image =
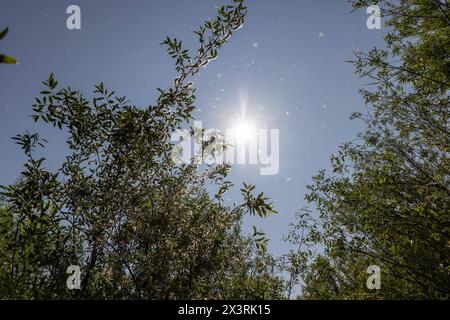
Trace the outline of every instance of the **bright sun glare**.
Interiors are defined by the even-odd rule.
[[[241,143],[246,143],[256,136],[256,129],[254,123],[248,120],[248,117],[246,117],[248,100],[246,92],[241,92],[240,97],[240,115],[238,119],[234,118],[234,124],[232,128],[233,135],[236,140],[236,142]]]
[[[237,141],[241,142],[245,142],[249,141],[256,132],[253,124],[247,120],[245,119],[240,119],[236,124],[233,129],[234,136],[236,137]]]

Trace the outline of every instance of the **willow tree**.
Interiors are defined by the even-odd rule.
[[[370,80],[371,85],[361,90],[367,109],[351,116],[365,121],[367,129],[354,140],[341,146],[338,154],[331,157],[332,174],[322,171],[315,176],[306,199],[317,208],[320,216],[313,228],[297,222],[293,229],[311,231],[303,240],[310,245],[322,245],[324,249],[321,255],[303,259],[304,298],[450,298],[450,130],[449,126],[450,46],[450,13],[448,1],[432,0],[373,1],[355,0],[351,4],[356,9],[375,4],[380,7],[387,32],[385,37],[386,47],[373,49],[366,53],[356,51],[353,63],[359,76]],[[381,267],[381,290],[366,289],[367,269],[371,264]]]
[[[22,148],[26,157],[25,169],[16,183],[3,188],[3,207],[0,218],[0,297],[5,298],[111,298],[128,299],[255,298],[280,297],[282,281],[272,273],[273,260],[265,251],[266,239],[257,232],[255,238],[241,235],[240,224],[245,213],[267,216],[275,211],[262,194],[254,195],[252,186],[243,185],[242,191],[244,198],[242,205],[227,206],[222,198],[232,184],[226,179],[230,166],[226,164],[199,167],[196,161],[185,164],[177,164],[173,158],[174,145],[169,140],[173,131],[189,124],[195,107],[195,90],[190,80],[217,55],[218,51],[242,25],[247,9],[241,0],[234,0],[232,4],[220,7],[216,19],[206,22],[195,32],[199,41],[198,51],[192,56],[179,40],[168,38],[162,43],[175,61],[177,76],[169,90],[158,89],[159,96],[155,104],[142,108],[131,105],[127,99],[105,88],[102,83],[96,86],[93,97],[88,99],[80,92],[69,87],[60,89],[52,74],[43,84],[45,88],[33,107],[33,120],[47,123],[67,134],[67,146],[69,151],[59,169],[52,171],[45,169],[45,158],[39,157],[35,149],[45,147],[45,141],[36,133],[25,133],[14,138]],[[67,267],[75,264],[81,269],[81,285],[79,291],[66,288]],[[215,185],[215,195],[208,186]]]

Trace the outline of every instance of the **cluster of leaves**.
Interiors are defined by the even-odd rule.
[[[313,240],[308,244],[312,251],[301,250],[301,255],[293,253],[303,270],[301,276],[303,280],[302,298],[324,298],[343,299],[362,298],[413,298],[448,299],[450,291],[450,108],[449,88],[450,84],[450,10],[448,2],[436,0],[371,1],[365,0],[352,1],[355,10],[375,3],[381,8],[388,33],[385,38],[386,49],[372,49],[369,53],[357,52],[353,63],[359,76],[370,79],[372,86],[361,91],[367,106],[367,112],[353,114],[352,118],[362,119],[368,127],[356,140],[342,145],[338,154],[331,157],[332,174],[321,171],[313,179],[306,200],[317,207],[320,217],[312,225],[294,224],[294,234],[305,232],[304,241]],[[381,266],[381,290],[368,290],[365,285],[367,277],[366,268],[371,265]]]
[[[34,149],[46,143],[36,134],[26,133],[15,138],[24,151],[26,158],[25,169],[17,183],[3,187],[0,219],[0,298],[11,298],[188,299],[213,298],[276,298],[282,295],[282,279],[275,275],[273,259],[265,252],[267,242],[259,233],[257,239],[241,235],[240,224],[246,211],[264,216],[275,211],[262,194],[256,197],[251,195],[252,187],[245,186],[245,203],[232,207],[226,205],[221,197],[233,185],[225,179],[231,166],[225,164],[205,167],[202,171],[195,161],[181,165],[174,163],[172,156],[174,147],[169,140],[171,132],[192,120],[196,92],[189,79],[217,55],[217,51],[242,24],[246,11],[242,0],[234,0],[233,4],[221,7],[215,20],[205,22],[198,32],[200,46],[196,56],[192,59],[180,41],[167,38],[163,43],[175,60],[178,75],[169,90],[158,89],[160,94],[155,105],[144,108],[134,107],[126,98],[106,89],[102,83],[96,86],[93,97],[87,100],[81,92],[69,88],[59,88],[52,74],[43,84],[45,88],[33,106],[33,120],[47,122],[67,136],[68,153],[60,167],[54,172],[44,169],[45,158],[36,158]],[[71,265],[79,265],[82,273],[81,290],[71,290],[66,288],[67,268]],[[217,187],[216,197],[211,196],[208,187],[211,182]]]

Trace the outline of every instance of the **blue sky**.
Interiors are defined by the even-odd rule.
[[[368,30],[365,24],[369,15],[362,11],[351,13],[351,6],[344,0],[247,0],[248,13],[244,27],[236,32],[229,42],[219,53],[219,57],[207,67],[195,81],[198,100],[195,116],[207,128],[229,128],[240,109],[240,98],[245,96],[247,100],[247,116],[259,125],[280,130],[280,169],[277,175],[261,176],[256,165],[236,165],[232,167],[231,180],[238,185],[243,181],[253,184],[271,198],[280,214],[264,220],[251,218],[246,221],[246,231],[254,224],[265,229],[271,239],[270,250],[278,254],[284,252],[290,247],[281,241],[296,211],[307,204],[304,200],[305,187],[317,171],[329,167],[329,156],[336,151],[339,144],[351,139],[363,128],[362,124],[348,119],[351,112],[364,110],[364,103],[357,90],[366,84],[354,74],[353,66],[345,61],[352,58],[353,49],[367,50],[375,46],[382,47],[385,30]],[[31,106],[41,90],[41,82],[52,72],[63,87],[68,85],[89,95],[96,84],[103,80],[106,87],[128,97],[132,104],[142,107],[154,104],[158,87],[168,88],[175,74],[173,63],[159,43],[168,35],[180,39],[190,48],[196,48],[196,38],[193,32],[204,20],[215,16],[215,8],[227,1],[191,0],[187,1],[167,0],[120,0],[79,0],[75,1],[49,0],[30,1],[22,0],[1,0],[0,27],[10,27],[10,32],[0,44],[0,51],[12,55],[21,63],[15,66],[0,65],[0,184],[13,183],[22,169],[24,158],[18,147],[9,137],[26,130],[37,131],[49,141],[46,166],[55,169],[63,158],[65,149],[64,140],[59,131],[43,125],[36,125],[30,120]],[[67,30],[66,25],[66,7],[76,3],[81,9],[81,30]],[[238,201],[238,191],[229,193],[230,201]]]

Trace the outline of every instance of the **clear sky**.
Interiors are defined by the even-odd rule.
[[[247,219],[245,231],[254,224],[265,229],[271,239],[270,250],[278,254],[286,251],[289,247],[281,241],[296,211],[307,204],[304,199],[306,186],[317,171],[329,167],[329,156],[336,151],[339,144],[355,137],[356,132],[363,128],[362,124],[348,119],[351,112],[364,110],[364,103],[357,91],[366,83],[354,74],[353,66],[345,61],[352,58],[353,49],[367,50],[374,46],[382,47],[385,30],[369,30],[365,24],[369,15],[362,11],[351,13],[351,6],[344,0],[247,0],[248,13],[244,27],[236,32],[227,45],[219,51],[219,57],[208,66],[195,81],[198,99],[195,117],[203,122],[205,128],[229,129],[233,124],[232,118],[239,114],[242,99],[247,100],[247,117],[255,122],[256,126],[280,130],[280,169],[277,175],[262,176],[256,165],[236,165],[232,167],[231,179],[235,184],[245,181],[253,184],[271,198],[280,214],[266,219]],[[132,104],[142,107],[154,104],[158,87],[168,88],[175,74],[173,62],[159,43],[168,35],[180,39],[190,48],[196,48],[196,36],[192,33],[204,20],[215,16],[215,8],[227,1],[193,0],[35,0],[0,0],[0,28],[8,26],[11,32],[0,42],[0,51],[19,59],[20,65],[0,65],[0,184],[13,183],[22,169],[24,157],[10,137],[27,130],[38,131],[49,141],[46,168],[54,168],[63,160],[65,149],[64,138],[59,131],[44,125],[35,125],[29,116],[34,99],[42,89],[41,83],[52,71],[61,85],[80,90],[89,96],[95,84],[103,81],[106,87],[128,97]],[[66,7],[76,3],[81,9],[81,30],[67,30],[66,25]],[[230,192],[229,198],[235,202],[238,192]]]

